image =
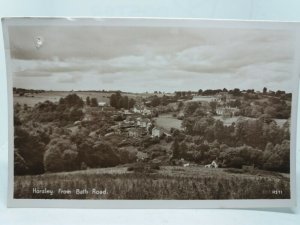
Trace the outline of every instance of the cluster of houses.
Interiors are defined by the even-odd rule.
[[[138,104],[134,106],[132,110],[123,110],[122,112],[124,116],[125,114],[126,119],[120,122],[119,121],[118,127],[120,132],[123,133],[127,133],[128,136],[138,138],[138,137],[142,137],[147,135],[153,137],[160,137],[164,134],[163,130],[159,128],[154,126],[153,122],[147,117],[149,117],[154,113],[150,109],[143,105],[138,105]]]
[[[237,109],[239,108],[233,107],[221,106],[223,107],[217,107],[216,110],[216,114],[219,115],[229,117],[236,116],[239,112],[241,110]]]
[[[230,107],[226,104],[228,103],[236,100],[232,95],[227,92],[219,92],[219,93],[213,96],[193,96],[193,99],[189,101],[196,101],[204,103],[206,103],[206,105],[211,102],[216,102],[218,106],[216,109],[216,114],[220,116],[224,116],[229,117],[235,116],[239,113],[239,109],[236,107]]]
[[[121,133],[127,133],[128,136],[138,138],[138,137],[142,137],[148,135],[152,137],[161,137],[163,134],[163,130],[154,126],[154,125],[150,119],[138,116],[138,114],[134,114],[136,115],[129,116],[118,124],[118,128]]]

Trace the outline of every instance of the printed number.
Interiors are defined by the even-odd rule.
[[[283,191],[281,190],[272,190],[272,194],[277,195],[282,195],[283,193]]]

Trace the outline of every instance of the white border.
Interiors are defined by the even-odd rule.
[[[292,94],[291,136],[290,167],[290,177],[291,199],[241,200],[54,200],[26,199],[13,199],[14,182],[13,159],[13,101],[11,63],[8,26],[43,26],[47,25],[64,26],[127,26],[136,27],[140,26],[147,27],[188,27],[242,29],[257,29],[270,30],[277,29],[291,31],[295,33],[295,40],[300,40],[300,23],[296,22],[247,21],[223,20],[193,19],[135,18],[89,18],[83,17],[79,18],[41,17],[28,17],[26,18],[20,17],[18,18],[2,18],[2,22],[4,37],[4,43],[6,59],[8,94],[8,139],[9,146],[8,191],[8,207],[20,207],[65,208],[253,208],[292,207],[296,206],[296,139],[298,95],[298,89],[300,70],[300,43],[295,44],[295,51],[293,79],[293,84],[291,84]]]

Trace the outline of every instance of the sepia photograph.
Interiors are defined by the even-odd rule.
[[[188,21],[155,22],[151,26],[147,22],[134,25],[130,23],[77,23],[59,23],[59,19],[48,22],[23,26],[11,24],[6,26],[11,83],[13,118],[11,159],[13,199],[92,200],[256,200],[291,199],[291,178],[292,147],[294,103],[297,93],[294,86],[295,72],[295,33],[290,29],[272,28],[268,29],[252,26],[218,26],[219,22],[215,21],[216,26],[211,25],[191,26]]]

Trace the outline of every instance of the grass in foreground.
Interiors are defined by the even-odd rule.
[[[220,169],[208,169],[197,167],[191,167],[187,168],[166,166],[161,168],[157,173],[141,173],[127,172],[126,167],[97,169],[64,173],[48,174],[33,176],[19,176],[15,177],[15,182],[14,197],[24,199],[192,199],[196,200],[213,199],[286,199],[290,198],[290,186],[288,177],[278,176],[278,174],[257,175],[228,173]],[[54,191],[53,195],[45,194],[33,194],[33,188],[42,189],[46,188]],[[102,190],[106,190],[108,194],[93,194],[91,189]],[[58,189],[70,190],[72,193],[66,194],[58,193]],[[88,193],[76,194],[76,189],[88,190]]]

